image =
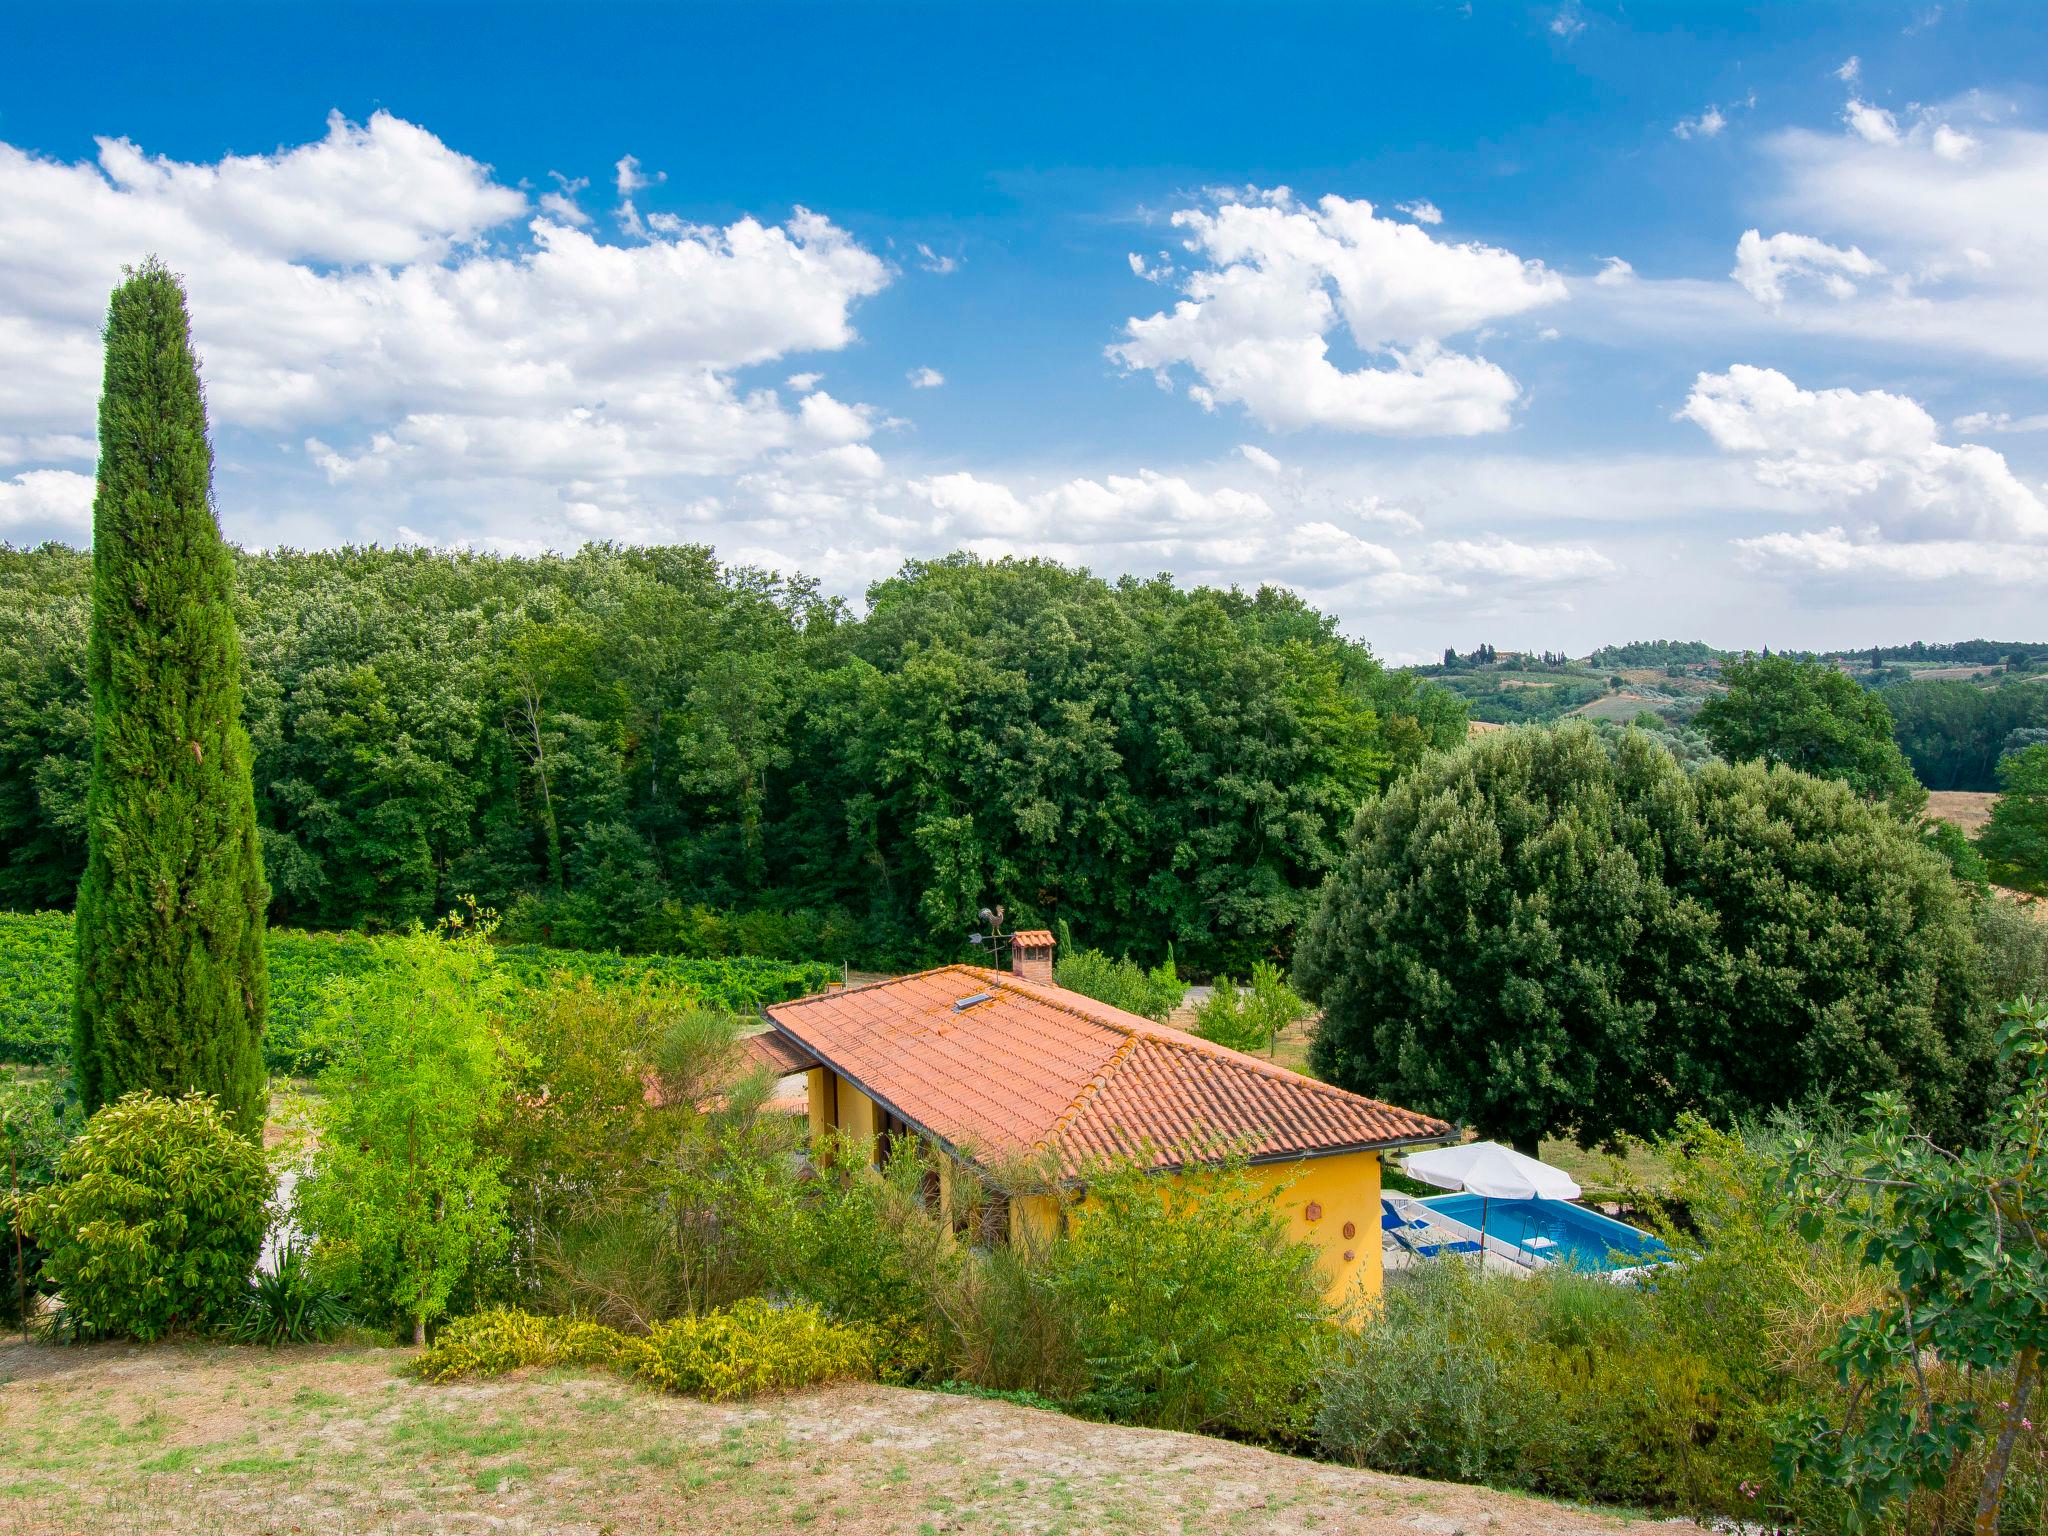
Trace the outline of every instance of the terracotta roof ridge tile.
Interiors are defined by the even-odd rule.
[[[1038,1146],[1049,1147],[1056,1144],[1063,1132],[1081,1117],[1091,1102],[1121,1069],[1126,1059],[1136,1047],[1138,1037],[1129,1034],[1096,1073],[1082,1087],[1068,1107],[1057,1117]]]

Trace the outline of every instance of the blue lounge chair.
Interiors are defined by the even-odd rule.
[[[1482,1252],[1482,1246],[1477,1240],[1461,1239],[1444,1242],[1420,1242],[1415,1233],[1431,1230],[1431,1223],[1424,1219],[1403,1217],[1390,1199],[1382,1197],[1382,1228],[1404,1250],[1417,1257],[1430,1259],[1446,1253],[1463,1255]]]
[[[1387,1232],[1399,1233],[1407,1229],[1426,1229],[1430,1223],[1423,1219],[1404,1217],[1390,1198],[1382,1197],[1382,1229]]]

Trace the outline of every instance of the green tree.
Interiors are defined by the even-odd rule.
[[[1779,1468],[1786,1481],[1806,1477],[1842,1491],[1847,1529],[1877,1527],[1917,1491],[1938,1488],[1985,1442],[1973,1526],[1979,1536],[1996,1536],[2006,1477],[2023,1428],[2030,1428],[2048,1339],[2048,1007],[2023,999],[2010,1010],[2002,1045],[2018,1081],[1983,1147],[1964,1155],[1945,1149],[1915,1127],[1909,1104],[1898,1094],[1873,1095],[1873,1113],[1864,1134],[1836,1156],[1804,1137],[1792,1149],[1786,1181],[1810,1241],[1838,1219],[1848,1242],[1887,1282],[1882,1299],[1843,1324],[1826,1354],[1848,1391],[1840,1417],[1812,1409],[1791,1410],[1779,1426]],[[1942,1367],[1996,1380],[1997,1411],[1939,1381]]]
[[[1758,759],[1849,783],[1860,796],[1890,804],[1907,815],[1925,803],[1925,793],[1893,737],[1892,716],[1882,697],[1825,663],[1768,655],[1729,664],[1722,673],[1728,692],[1706,702],[1695,720],[1719,754],[1733,763]]]
[[[1958,678],[1907,682],[1884,688],[1883,697],[1894,718],[1894,735],[1921,782],[1932,790],[1991,790],[1997,787],[1997,765],[2002,754],[2012,749],[2021,732],[2044,731],[2036,740],[2048,737],[2048,681],[2006,682],[1995,688],[1984,688]]]
[[[1306,1001],[1290,986],[1280,969],[1269,961],[1255,962],[1248,986],[1240,988],[1229,976],[1217,977],[1210,995],[1196,1010],[1194,1030],[1201,1037],[1234,1050],[1274,1052],[1279,1033],[1308,1017],[1312,1011]]]
[[[1297,982],[1325,1011],[1311,1049],[1317,1075],[1356,1091],[1397,1100],[1476,1126],[1532,1153],[1540,1137],[1570,1128],[1589,1144],[1661,1125],[1667,1106],[1657,1070],[1660,1005],[1681,1002],[1685,975],[1712,954],[1712,916],[1666,877],[1697,835],[1689,781],[1673,759],[1638,732],[1609,747],[1589,726],[1496,732],[1425,766],[1361,813],[1349,849],[1297,951]]]
[[[250,745],[242,723],[239,640],[233,610],[233,569],[214,518],[204,406],[180,282],[153,261],[132,272],[113,294],[107,323],[94,522],[91,634],[87,670],[92,706],[92,770],[86,805],[87,861],[78,896],[74,1066],[88,1111],[138,1089],[214,1094],[244,1135],[259,1136],[266,1107],[261,1044],[267,1001],[263,932],[267,898],[254,816]]]
[[[336,988],[323,1029],[329,1060],[312,1113],[319,1135],[309,1171],[295,1191],[298,1220],[325,1250],[330,1265],[353,1273],[354,1300],[367,1316],[382,1313],[408,1324],[415,1343],[423,1343],[427,1324],[443,1314],[457,1286],[506,1249],[504,1161],[486,1148],[503,1112],[507,1045],[493,1018],[508,999],[509,983],[494,967],[486,932],[450,924],[453,936],[416,932],[375,972]]]
[[[2023,889],[2048,894],[2048,743],[2007,754],[1999,763],[1999,776],[2003,792],[1980,839],[1980,849],[2000,880]]]
[[[1057,954],[1053,975],[1058,985],[1123,1010],[1163,1023],[1181,1004],[1187,987],[1179,978],[1172,956],[1148,971],[1127,957],[1113,958],[1095,949],[1078,948]]]
[[[1944,1130],[1965,1127],[1993,1092],[1990,1045],[1974,976],[1967,906],[1941,860],[1906,825],[1840,786],[1783,769],[1709,764],[1689,778],[1668,753],[1637,731],[1612,740],[1577,725],[1497,733],[1425,766],[1364,812],[1297,955],[1297,980],[1325,1009],[1311,1052],[1317,1073],[1343,1086],[1461,1120],[1530,1151],[1542,1135],[1573,1134],[1585,1145],[1666,1130],[1677,1112],[1695,1108],[1723,1122],[1770,1107],[1899,1086]]]

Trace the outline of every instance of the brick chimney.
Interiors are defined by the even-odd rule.
[[[1048,930],[1025,930],[1014,933],[1011,940],[1011,967],[1015,975],[1024,980],[1045,985],[1053,985],[1054,937]]]

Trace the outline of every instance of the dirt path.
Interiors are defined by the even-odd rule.
[[[188,1536],[490,1532],[558,1536],[669,1532],[997,1533],[1312,1532],[1512,1536],[1643,1531],[1649,1523],[1513,1495],[1340,1469],[1195,1436],[1099,1426],[1019,1406],[872,1386],[847,1386],[752,1405],[720,1406],[657,1396],[608,1377],[540,1372],[481,1384],[429,1387],[398,1374],[405,1351],[337,1348],[275,1352],[220,1346],[64,1349],[0,1347],[0,1536]]]

